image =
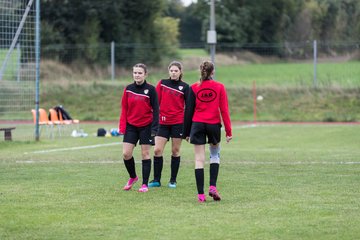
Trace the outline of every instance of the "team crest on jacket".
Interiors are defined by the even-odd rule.
[[[180,91],[181,90],[183,89],[183,86],[180,86],[178,87]]]
[[[206,89],[202,89],[197,93],[197,97],[200,101],[205,102],[210,102],[216,99],[217,95],[217,94],[213,89],[205,88]]]
[[[148,94],[149,90],[147,89],[145,89],[144,92],[146,94]]]

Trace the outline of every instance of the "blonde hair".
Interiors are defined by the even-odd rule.
[[[210,61],[204,61],[200,66],[200,71],[201,75],[200,82],[204,81],[202,80],[210,79],[211,76],[214,70],[214,64]]]

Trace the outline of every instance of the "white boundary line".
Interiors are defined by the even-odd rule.
[[[316,162],[315,161],[309,162],[303,162],[299,161],[291,162],[267,162],[245,161],[239,161],[241,162],[234,161],[230,161],[232,162],[227,162],[224,164],[229,165],[272,165],[276,166],[283,165],[316,165],[360,165],[360,162],[349,161],[333,162],[320,161]],[[101,161],[78,161],[80,162],[72,161],[60,161],[38,160],[40,161],[32,160],[22,160],[20,161],[16,161],[16,163],[23,164],[32,164],[53,163],[75,164],[122,164],[122,161],[105,160]]]
[[[36,161],[38,160],[19,160],[21,161],[16,161],[16,163],[23,164],[37,164],[50,163],[54,163],[71,164],[123,164],[123,162],[119,161],[114,161],[110,160],[104,161],[81,161],[77,162],[71,161],[56,161],[42,160]]]
[[[232,126],[233,129],[237,129],[250,128],[258,127],[260,125],[253,124],[249,124],[247,125],[238,125]],[[223,128],[221,129],[225,131],[225,129]]]
[[[65,151],[72,151],[77,150],[88,149],[102,147],[117,145],[121,145],[123,143],[121,142],[115,142],[113,143],[101,144],[85,146],[77,147],[64,148],[52,149],[38,151],[30,152],[26,152],[23,154],[29,154],[33,153],[34,154],[41,153],[39,154],[46,153],[56,152]]]
[[[317,163],[316,161],[306,162],[297,161],[291,162],[255,162],[247,161],[237,162],[231,161],[233,162],[228,162],[229,164],[252,165],[356,165],[360,164],[360,162],[355,162],[351,161],[347,162],[346,161],[334,162],[318,161]]]

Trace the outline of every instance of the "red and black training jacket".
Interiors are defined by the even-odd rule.
[[[159,120],[159,107],[157,94],[154,86],[144,81],[144,83],[138,86],[135,82],[128,85],[124,90],[122,99],[121,104],[121,114],[119,122],[119,129],[120,133],[124,134],[126,130],[126,124],[128,123],[134,126],[138,127],[142,127],[152,123],[152,134],[155,134],[157,132]]]
[[[181,80],[162,79],[157,83],[156,90],[158,95],[160,112],[159,119],[159,124],[165,125],[182,124],[184,120],[184,114],[186,101],[188,97],[189,89],[189,85]]]

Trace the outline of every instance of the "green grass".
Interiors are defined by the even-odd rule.
[[[283,62],[274,60],[272,63],[242,64],[224,65],[221,58],[215,58],[216,66],[216,78],[229,87],[236,86],[246,87],[250,85],[255,81],[258,85],[263,86],[308,87],[314,86],[314,66],[312,61],[304,62]],[[343,87],[360,87],[360,61],[336,62],[331,62],[330,58],[329,61],[323,60],[317,63],[316,76],[316,83],[318,87],[340,86]],[[209,57],[209,53],[202,49],[182,49],[178,51],[182,59],[193,57]],[[185,71],[185,80],[190,83],[197,81],[199,77],[199,70]],[[153,79],[157,80],[161,75],[157,76]]]
[[[222,202],[213,202],[210,198],[204,205],[196,202],[196,190],[194,174],[193,146],[184,142],[182,148],[182,161],[178,179],[178,188],[174,190],[164,187],[153,189],[144,194],[135,192],[139,184],[132,191],[126,192],[121,190],[128,177],[121,158],[122,152],[121,145],[109,145],[96,148],[69,150],[63,148],[118,143],[122,138],[97,138],[92,135],[98,127],[114,127],[101,124],[92,125],[84,124],[82,128],[91,135],[86,138],[63,138],[38,142],[0,142],[0,239],[207,239],[357,239],[360,235],[359,187],[360,183],[360,150],[358,146],[360,139],[360,125],[285,125],[263,126],[234,129],[234,140],[229,144],[222,144],[220,173],[218,181],[218,187],[223,198]],[[169,144],[166,148],[162,183],[166,185],[169,175]],[[137,173],[142,174],[138,146],[135,151]],[[206,188],[208,185],[208,162],[205,170]],[[56,149],[60,151],[52,152],[37,152]]]
[[[182,59],[183,58],[196,56],[201,57],[209,57],[209,53],[204,49],[196,48],[193,48],[189,49],[179,49],[179,51],[178,52]]]
[[[216,70],[215,78],[222,82],[228,87],[240,86],[243,87],[248,87],[252,85],[254,80],[258,86],[297,87],[310,87],[314,86],[314,71],[312,63],[274,63],[272,64],[254,64],[240,65],[218,66]],[[345,63],[319,63],[317,70],[317,81],[316,83],[318,87],[329,87],[333,86],[350,87],[360,87],[360,62],[347,62]],[[199,71],[187,71],[184,78],[189,83],[196,82],[199,78]]]
[[[264,100],[258,103],[257,112],[259,121],[360,121],[360,88],[322,88],[316,89],[304,87],[271,87],[257,86],[257,94],[264,96]],[[42,88],[41,106],[47,109],[54,106],[61,104],[66,108],[73,117],[82,120],[118,120],[120,109],[120,101],[124,86],[122,83],[101,83],[100,82],[93,84],[72,84],[68,87],[51,85]],[[232,120],[249,121],[253,120],[253,106],[252,85],[245,87],[227,87],[229,98],[229,103]]]
[[[17,54],[18,54],[16,49],[14,49],[10,56],[6,65],[6,67],[2,77],[3,80],[16,80],[16,76],[18,69],[18,58]],[[8,49],[0,49],[0,68],[1,68],[8,52]]]

